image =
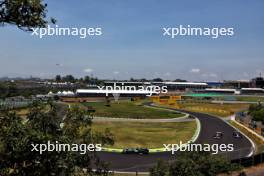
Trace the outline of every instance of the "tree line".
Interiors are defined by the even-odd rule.
[[[256,104],[251,104],[249,108],[249,111],[248,112],[251,117],[252,115],[252,120],[257,121],[261,121],[264,125],[264,106],[260,103]]]

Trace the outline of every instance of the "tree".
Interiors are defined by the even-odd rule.
[[[147,82],[148,80],[144,78],[142,78],[141,77],[140,82]]]
[[[264,108],[262,104],[260,103],[256,104],[254,104],[250,105],[249,110],[250,111],[248,111],[250,115],[251,115],[253,120],[256,121],[262,121],[264,124]]]
[[[5,98],[8,94],[8,89],[5,83],[0,83],[0,98]]]
[[[176,79],[175,82],[188,82],[186,80],[180,79]]]
[[[66,75],[65,77],[62,77],[62,80],[66,82],[71,82],[71,83],[75,82],[75,80],[74,76],[70,75]]]
[[[61,144],[91,144],[95,142],[106,143],[113,143],[111,134],[106,130],[106,135],[97,133],[95,135],[91,130],[91,117],[85,111],[75,107],[65,112],[61,112],[62,107],[49,102],[48,107],[38,102],[35,102],[30,109],[30,112],[27,116],[27,121],[25,121],[15,113],[5,112],[0,115],[0,165],[0,175],[8,175],[12,176],[19,175],[24,176],[47,175],[107,175],[107,166],[98,159],[95,152],[89,152],[83,155],[78,152],[70,151],[61,152],[55,151],[47,151],[41,154],[36,151],[32,151],[31,144],[47,144],[48,141],[54,142],[56,141]],[[97,172],[91,170],[95,168]]]
[[[158,174],[166,176],[173,176],[177,175],[184,176],[214,176],[221,173],[227,173],[234,170],[241,169],[236,165],[231,163],[221,157],[222,156],[212,155],[207,152],[182,152],[180,153],[179,153],[174,161],[169,163],[160,163],[160,162],[154,167],[150,170],[150,175],[153,176],[158,176]]]
[[[249,107],[249,114],[253,113],[254,112],[258,111],[264,108],[261,103],[257,103],[259,104],[251,104]]]
[[[91,78],[89,76],[85,76],[84,78],[84,82],[87,84],[89,84],[91,82]]]
[[[130,82],[136,82],[136,80],[135,79],[131,77],[130,80]]]
[[[158,161],[157,165],[154,167],[150,169],[151,176],[167,176],[168,174],[168,163],[165,162],[161,160],[159,161]]]
[[[252,111],[251,116],[252,116],[254,121],[260,121],[264,123],[264,108],[261,109],[253,112]]]
[[[55,80],[57,82],[61,82],[62,79],[60,75],[56,75]]]
[[[160,78],[156,78],[151,81],[155,82],[162,82],[164,81]]]
[[[55,24],[56,20],[52,18],[49,20],[47,20],[47,4],[43,3],[43,1],[41,0],[0,0],[0,24],[4,25],[7,24],[15,25],[19,28],[26,31],[32,31],[32,28],[43,27],[44,27],[50,22]]]

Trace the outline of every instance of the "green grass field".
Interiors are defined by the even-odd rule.
[[[101,102],[83,103],[83,105],[88,106],[92,106],[95,110],[95,114],[93,115],[100,117],[107,117],[124,118],[145,119],[161,119],[172,118],[176,118],[184,116],[184,114],[170,111],[151,108],[143,106],[141,103],[137,102],[123,101],[118,102],[120,103],[114,102],[112,102],[110,107],[106,106],[105,107],[105,102]]]
[[[195,132],[196,128],[196,121],[191,121],[189,122],[154,123],[132,122],[94,122],[92,126],[93,131],[103,132],[108,127],[114,135],[114,139],[115,143],[114,146],[104,146],[107,147],[119,148],[134,147],[162,148],[164,144],[168,144],[181,142],[186,142],[191,139]]]

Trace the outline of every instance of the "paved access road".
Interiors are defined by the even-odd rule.
[[[235,159],[248,156],[252,154],[253,147],[250,141],[244,136],[239,139],[233,138],[233,132],[235,129],[221,119],[220,118],[205,114],[185,111],[182,111],[192,115],[199,119],[201,123],[201,130],[198,138],[195,143],[221,144],[234,144],[234,152],[230,152],[223,154],[225,156],[230,159]],[[171,152],[163,152],[150,154],[146,155],[126,154],[115,153],[105,152],[99,152],[98,155],[100,159],[110,164],[110,170],[116,171],[127,172],[148,172],[150,168],[154,166],[158,160],[162,159],[166,161],[173,160],[176,156],[171,154]],[[224,133],[222,139],[214,139],[213,136],[218,130]],[[166,108],[166,109],[174,110],[170,108]],[[151,103],[147,105],[152,106]]]

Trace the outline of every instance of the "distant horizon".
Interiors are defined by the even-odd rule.
[[[170,81],[174,82],[177,80],[182,80],[177,82],[179,82],[183,81],[192,82],[216,82],[233,81],[250,81],[255,78],[259,78],[259,77],[263,78],[262,75],[256,75],[256,76],[249,79],[228,80],[229,79],[219,80],[210,80],[212,81],[206,80],[189,80],[181,78],[169,79],[165,79],[160,77],[152,78],[138,78],[132,77],[128,79],[114,79],[102,78],[94,76],[86,75],[87,76],[91,77],[89,78],[94,78],[105,81],[128,81],[128,82],[132,79],[136,81],[140,81],[140,80],[144,79],[148,80],[161,79],[164,81]],[[0,81],[5,80],[28,80],[32,79],[49,80],[54,80],[57,75],[52,76],[54,77],[40,77],[34,76],[16,77],[0,76]],[[73,75],[72,75],[74,78],[79,79],[83,78],[86,76],[77,77]],[[59,75],[63,77],[69,75],[71,75],[72,74],[67,74],[65,75]]]
[[[176,77],[188,80],[205,80],[209,81],[250,79],[264,72],[264,37],[263,33],[264,25],[264,1],[256,0],[250,1],[232,0],[234,1],[224,0],[220,1],[202,0],[179,1],[169,0],[165,2],[149,0],[143,1],[139,0],[129,1],[118,0],[96,1],[89,0],[85,1],[77,0],[73,3],[60,1],[44,0],[48,5],[48,17],[54,17],[57,21],[57,26],[63,28],[101,28],[102,36],[88,36],[84,38],[73,36],[44,36],[40,38],[23,31],[12,25],[0,26],[1,49],[0,58],[0,75],[12,77],[29,77],[30,75],[43,78],[50,78],[58,74],[65,75],[70,73],[76,77],[82,77],[86,75],[93,75],[98,78],[109,79],[130,79],[130,77],[152,79],[158,77],[165,79],[172,80]],[[204,28],[232,28],[234,36],[221,36],[217,38],[202,36],[176,36],[172,38],[164,35],[164,28],[170,28],[179,27],[179,25]]]

